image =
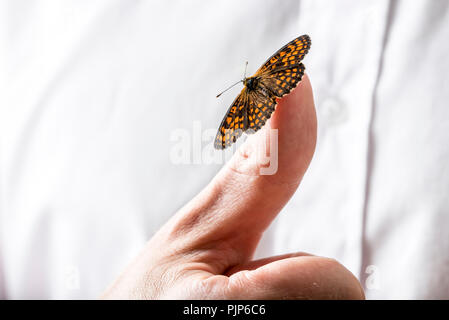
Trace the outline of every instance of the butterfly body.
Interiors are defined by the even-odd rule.
[[[257,89],[257,86],[259,82],[259,79],[256,77],[248,77],[250,78],[245,78],[243,81],[244,86],[246,87],[248,91],[254,90]]]
[[[301,80],[304,73],[305,68],[301,61],[310,49],[311,41],[309,36],[303,35],[293,40],[279,50],[263,64],[261,68],[251,77],[246,77],[242,80],[244,87],[240,93],[231,105],[222,121],[217,134],[214,145],[216,149],[224,149],[232,144],[241,136],[243,132],[249,133],[253,133],[259,130],[271,116],[275,110],[277,103],[277,99],[282,97],[291,92]]]

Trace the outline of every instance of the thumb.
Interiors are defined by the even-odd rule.
[[[247,141],[204,190],[183,208],[149,241],[145,250],[107,292],[106,297],[122,293],[147,297],[179,297],[240,299],[244,297],[249,299],[310,298],[314,299],[331,298],[363,298],[363,292],[354,276],[335,260],[298,254],[270,258],[260,261],[251,261],[254,250],[263,232],[287,202],[298,186],[313,156],[316,140],[316,118],[311,85],[306,75],[303,80],[291,94],[280,100],[277,109],[269,123]],[[277,164],[266,174],[267,165],[257,153],[273,137],[272,130],[277,130],[277,144],[269,143],[270,160]]]
[[[211,242],[227,248],[225,253],[220,253],[229,260],[219,263],[219,269],[213,271],[218,273],[223,272],[225,268],[250,260],[261,235],[296,190],[312,158],[315,149],[317,124],[311,84],[306,74],[303,79],[291,93],[280,100],[271,120],[258,132],[248,139],[230,161],[201,193],[176,214],[166,227],[171,235],[170,242],[180,240],[184,249],[211,248]],[[269,141],[270,162],[275,163],[273,171],[273,163],[268,166],[259,155]],[[273,130],[277,135],[277,143],[272,143],[273,137]],[[186,247],[185,238],[189,239],[191,245]],[[263,169],[267,169],[269,174],[264,174]]]
[[[292,93],[280,100],[273,117],[263,131],[249,138],[239,151],[217,178],[218,181],[224,184],[228,193],[244,194],[243,210],[238,210],[237,218],[240,222],[244,221],[252,229],[256,228],[260,231],[264,231],[294,193],[301,181],[312,159],[316,145],[317,123],[312,88],[308,77],[305,74],[303,79]],[[265,161],[265,149],[269,154],[269,169]],[[233,185],[227,185],[226,181],[231,179],[237,182]]]

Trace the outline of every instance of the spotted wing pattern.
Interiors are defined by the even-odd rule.
[[[274,70],[260,78],[260,86],[265,87],[265,89],[270,91],[276,97],[280,98],[291,92],[297,85],[301,80],[304,74],[305,66],[301,63],[287,68],[283,68],[277,71]]]
[[[280,98],[291,92],[301,80],[304,74],[305,68],[301,61],[308,52],[311,45],[310,36],[304,35],[293,40],[279,50],[263,64],[261,68],[251,77],[246,79],[253,79],[252,83],[256,83],[255,87],[250,88],[245,86],[239,95],[234,101],[229,109],[220,126],[214,144],[215,148],[220,149],[224,149],[232,144],[241,136],[243,132],[253,133],[259,130],[270,118],[276,107],[277,103],[277,98]]]
[[[296,65],[303,60],[304,57],[308,52],[311,46],[311,38],[307,35],[302,35],[287,44],[279,50],[263,64],[261,68],[256,72],[254,76],[270,73],[283,68]]]
[[[264,92],[258,92],[254,91],[249,94],[250,98],[250,101],[248,105],[247,115],[248,119],[248,124],[247,133],[254,133],[260,129],[270,118],[275,109],[277,102],[275,97],[268,95]]]
[[[214,146],[217,149],[223,149],[229,146],[237,140],[241,136],[243,132],[247,130],[247,111],[248,97],[247,92],[245,87],[234,101],[231,106],[228,110],[226,115],[222,121],[215,139]]]

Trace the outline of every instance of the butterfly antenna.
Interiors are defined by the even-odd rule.
[[[243,80],[241,80],[237,82],[220,93],[215,97],[217,98],[221,96],[221,95],[236,85],[241,82],[245,82],[244,81],[246,78],[246,74],[248,63],[248,61],[246,61],[244,76]]]
[[[244,79],[246,79],[247,65],[248,67],[248,61],[246,61],[245,70],[244,75]]]
[[[223,91],[216,96],[216,98],[220,97],[221,95],[236,85],[241,82],[243,82],[243,80],[240,80],[234,84]]]

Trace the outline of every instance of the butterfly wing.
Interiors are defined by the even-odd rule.
[[[291,92],[297,85],[301,80],[304,74],[305,70],[305,66],[301,63],[284,68],[274,69],[272,71],[268,72],[261,76],[259,82],[262,90],[269,91],[273,95],[280,98]]]
[[[249,131],[256,132],[261,128],[271,116],[277,105],[277,99],[291,92],[301,80],[304,74],[305,67],[301,62],[299,65],[292,68],[278,70],[260,78],[258,88],[248,94],[250,99],[247,107],[248,129],[253,129]]]
[[[229,146],[237,140],[248,127],[247,108],[249,98],[245,87],[231,105],[222,121],[220,125],[215,139],[214,146],[217,149],[224,149]]]
[[[276,98],[280,98],[289,93],[294,89],[301,80],[304,74],[305,68],[301,61],[308,52],[311,46],[311,38],[307,35],[302,35],[285,45],[266,61],[253,77],[259,78],[259,84],[255,91],[250,93],[251,101],[248,107],[248,129],[252,129],[251,131],[255,132],[260,129],[271,116],[274,111],[277,104]]]
[[[263,127],[264,124],[270,119],[272,114],[274,111],[277,104],[276,97],[272,95],[265,91],[260,90],[258,91],[253,91],[248,94],[250,98],[249,101],[247,111],[248,124],[247,133],[254,133]]]
[[[236,141],[241,136],[244,131],[248,133],[253,133],[259,130],[271,116],[274,111],[277,104],[277,99],[291,92],[301,80],[304,74],[305,67],[301,62],[304,57],[309,51],[311,44],[311,38],[307,35],[303,35],[291,41],[279,50],[265,62],[259,70],[255,73],[253,77],[258,79],[258,85],[256,89],[248,92],[246,86],[232,104],[225,116],[219,128],[214,145],[218,149],[224,149]]]
[[[249,99],[247,109],[248,127],[246,133],[253,133],[259,130],[271,116],[277,105],[277,99],[291,92],[297,85],[303,77],[305,68],[301,62],[299,65],[292,68],[284,69],[269,74],[260,78],[259,85],[257,89],[248,93]]]
[[[259,69],[254,76],[259,76],[270,73],[277,70],[288,67],[292,67],[299,64],[303,59],[310,49],[311,45],[311,38],[307,35],[303,35],[288,43],[269,58]]]

